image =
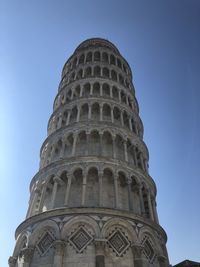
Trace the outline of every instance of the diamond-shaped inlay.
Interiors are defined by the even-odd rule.
[[[117,255],[118,256],[122,256],[129,247],[130,246],[130,242],[129,241],[123,233],[120,233],[122,232],[118,230],[115,232],[109,237],[108,242],[108,243],[113,250],[114,250]]]
[[[70,236],[69,241],[73,246],[76,250],[78,252],[82,252],[89,244],[93,239],[93,237],[87,232],[85,228],[81,227]]]
[[[143,247],[144,247],[143,251],[145,255],[150,262],[154,262],[153,261],[155,257],[155,255],[153,247],[150,240],[148,240],[150,239],[146,237],[143,242]]]
[[[46,253],[52,245],[54,240],[53,236],[52,236],[48,231],[44,233],[39,241],[37,245],[37,248],[40,254],[42,255]]]

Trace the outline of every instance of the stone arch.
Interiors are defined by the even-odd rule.
[[[85,202],[85,206],[90,207],[98,207],[99,205],[99,184],[98,173],[98,169],[95,167],[90,167],[88,170],[87,176],[86,191]]]
[[[95,51],[94,54],[94,61],[100,61],[100,59],[101,55],[99,51]]]
[[[92,69],[89,65],[85,70],[85,76],[84,74],[85,79],[86,77],[90,77],[92,74]]]
[[[112,95],[115,100],[119,100],[119,91],[117,87],[115,86],[113,86],[112,89]]]
[[[66,157],[70,157],[72,154],[72,150],[74,139],[74,137],[72,133],[67,134],[69,135],[63,140],[65,140],[64,145],[64,149],[63,156]]]
[[[97,121],[101,120],[100,119],[100,107],[99,103],[94,103],[93,105],[92,103],[91,110],[91,119]]]
[[[29,237],[31,233],[27,231],[25,231],[21,233],[20,234],[17,239],[16,242],[16,243],[13,254],[14,257],[18,257],[20,253],[21,250],[25,248],[29,245]]]
[[[113,155],[113,145],[112,136],[110,132],[108,131],[104,131],[103,135],[102,136],[102,156],[111,157],[112,159]]]
[[[76,79],[81,79],[83,75],[83,69],[81,69],[77,72]]]
[[[78,99],[76,98],[80,97],[80,92],[81,90],[80,85],[77,85],[74,89],[73,95],[73,99]]]
[[[86,56],[86,62],[91,62],[92,60],[92,52],[88,52]]]
[[[113,111],[114,123],[118,124],[116,125],[121,125],[121,112],[119,108],[118,107],[114,107]]]
[[[90,95],[91,86],[90,83],[86,83],[85,85],[84,83],[82,96],[85,97],[89,97]]]
[[[80,119],[78,120],[83,121],[88,120],[89,107],[90,106],[86,103],[82,105],[80,111]]]
[[[100,145],[100,136],[98,131],[97,130],[93,130],[90,132],[89,139],[89,155],[96,155],[96,156],[100,155],[101,148]]]
[[[103,190],[102,191],[102,198],[103,206],[105,207],[114,208],[115,206],[115,198],[114,181],[114,175],[111,169],[109,168],[104,168],[103,172],[102,183]]]

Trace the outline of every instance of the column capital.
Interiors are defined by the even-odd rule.
[[[104,255],[104,253],[105,245],[107,240],[105,239],[95,239],[94,242],[96,250],[96,255]]]
[[[29,263],[31,260],[34,252],[34,248],[30,247],[29,247],[22,249],[20,253],[21,257],[23,257],[24,258],[24,262]]]
[[[10,256],[8,260],[9,267],[15,267],[17,262],[17,257],[11,256]]]

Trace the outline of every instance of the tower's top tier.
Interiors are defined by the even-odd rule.
[[[101,47],[108,48],[112,50],[116,53],[120,55],[120,52],[119,51],[114,44],[113,44],[109,41],[105,39],[101,38],[92,38],[88,39],[84,41],[76,48],[75,52],[76,52],[80,51],[84,49],[93,47],[94,48],[99,47],[97,48]]]

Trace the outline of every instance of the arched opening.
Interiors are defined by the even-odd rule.
[[[127,150],[129,163],[135,165],[134,158],[134,148],[129,139],[127,141]]]
[[[85,97],[89,97],[90,95],[90,90],[91,86],[90,83],[86,83],[85,85],[84,83],[82,96]]]
[[[112,93],[113,97],[115,100],[119,100],[119,93],[117,87],[113,86],[112,89]]]
[[[93,96],[97,97],[100,96],[100,84],[97,82],[95,82],[93,86]]]
[[[98,103],[94,103],[91,108],[91,119],[97,121],[101,120],[100,119],[100,107]]]
[[[83,121],[88,120],[88,116],[89,108],[88,104],[85,104],[81,106],[80,115],[80,121]]]
[[[122,66],[121,62],[119,58],[117,58],[117,65],[121,70]]]
[[[109,78],[110,74],[109,76],[109,69],[104,67],[103,70],[103,77],[108,78]]]
[[[90,77],[92,75],[92,71],[91,67],[87,67],[85,70],[85,77]]]
[[[139,195],[139,185],[135,178],[135,177],[132,176],[131,179],[131,192],[132,197],[131,201],[133,205],[133,212],[136,214],[141,214],[140,202]]]
[[[59,207],[59,208],[64,206],[64,202],[66,190],[67,180],[67,172],[65,171],[60,175],[59,179],[60,177],[60,183],[58,183],[57,190],[56,198],[55,199],[54,208]]]
[[[142,191],[142,195],[144,208],[145,216],[148,218],[150,218],[150,213],[148,199],[148,192],[144,185],[143,184]]]
[[[55,161],[60,159],[60,155],[62,147],[62,141],[63,140],[59,139],[55,146],[54,154],[53,159],[53,161]]]
[[[87,148],[86,133],[87,132],[83,131],[79,133],[78,136],[76,146],[76,155],[79,156],[84,156],[86,153]]]
[[[76,86],[74,90],[74,94],[72,95],[74,95],[74,99],[77,99],[80,95],[80,85]]]
[[[111,76],[112,80],[117,81],[117,75],[116,71],[112,70],[111,71]]]
[[[83,75],[83,71],[84,70],[80,69],[77,74],[77,79],[81,79]]]
[[[94,54],[94,61],[100,61],[100,52],[99,51],[95,51]]]
[[[124,83],[124,79],[122,75],[120,73],[119,76],[119,83],[123,85]]]
[[[90,134],[89,139],[89,155],[94,155],[99,156],[100,154],[100,136],[98,132],[99,131],[94,130],[96,131],[92,131]]]
[[[70,103],[68,102],[71,100],[72,94],[72,90],[71,89],[67,92],[66,97],[66,103]]]
[[[64,147],[64,157],[70,157],[72,154],[72,149],[74,138],[73,139],[73,134],[69,134],[65,140]]]
[[[73,68],[76,66],[77,62],[77,58],[75,57],[72,63]]]
[[[78,113],[77,108],[76,106],[72,108],[71,113],[70,119],[70,123],[72,123],[76,122],[77,116],[77,111]]]
[[[95,66],[94,69],[94,75],[95,77],[99,77],[101,74],[101,70],[99,66]]]
[[[115,107],[114,107],[113,111],[114,123],[118,125],[121,125],[121,117],[119,108]]]
[[[124,153],[124,142],[121,136],[117,135],[116,136],[115,142],[116,152],[116,158],[120,160],[125,160]]]
[[[83,64],[84,62],[85,57],[83,53],[79,58],[79,64]]]
[[[124,92],[122,90],[121,93],[121,102],[125,104],[126,104],[126,96]]]
[[[124,126],[128,128],[129,130],[129,118],[125,110],[123,113],[123,118]]]
[[[110,57],[110,64],[116,65],[115,64],[115,56],[111,54]]]
[[[79,207],[81,206],[82,192],[82,187],[83,179],[82,170],[80,169],[78,169],[74,171],[72,179],[71,187],[70,191],[69,204],[70,207]]]
[[[97,207],[99,204],[99,187],[98,174],[98,170],[95,168],[90,168],[88,172],[87,179],[86,192],[85,201],[85,205],[88,207]]]
[[[62,117],[62,126],[63,128],[66,124],[67,119],[68,115],[68,112],[69,111],[65,110]]]
[[[113,143],[111,134],[108,132],[104,132],[102,138],[102,154],[103,156],[112,158],[113,156]]]
[[[114,182],[114,177],[112,172],[108,169],[104,169],[103,176],[102,180],[103,178],[102,185],[103,183],[102,198],[103,206],[106,207],[114,208],[115,204],[115,199]]]
[[[128,192],[128,188],[125,174],[124,173],[120,171],[118,174],[118,185],[119,185],[118,189],[119,203],[119,207],[122,209],[128,210],[129,208]]]
[[[102,88],[103,92],[103,96],[106,97],[110,97],[110,88],[108,84],[106,83],[104,83]]]
[[[88,52],[86,56],[86,62],[91,62],[92,60],[92,52]]]
[[[102,61],[106,63],[108,63],[108,54],[105,52],[103,52],[102,55]]]
[[[109,105],[108,104],[104,104],[103,107],[103,120],[105,120],[110,121],[111,119],[111,109]]]

